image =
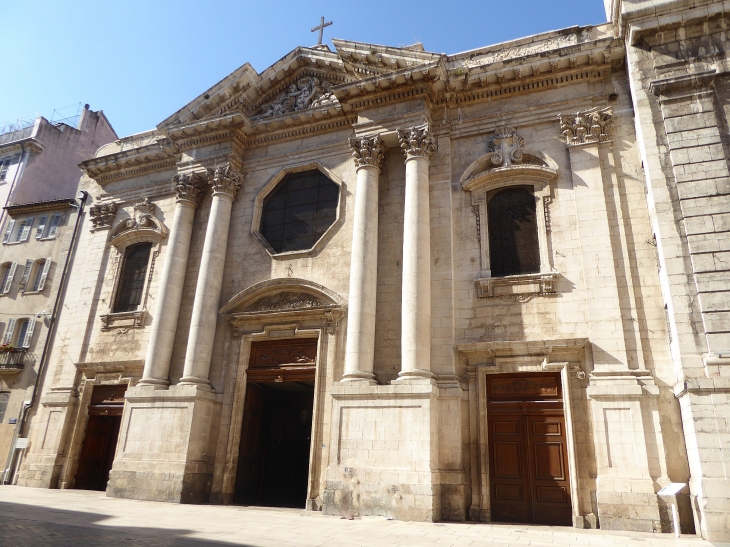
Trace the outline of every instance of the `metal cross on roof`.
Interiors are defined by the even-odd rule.
[[[325,23],[325,17],[323,16],[322,15],[320,25],[311,29],[311,32],[314,32],[319,31],[319,37],[317,45],[322,45],[323,33],[324,28],[333,24],[332,21],[328,22]]]

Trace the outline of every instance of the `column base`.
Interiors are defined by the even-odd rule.
[[[342,379],[339,381],[342,383],[364,383],[370,385],[377,385],[374,374],[371,373],[358,371],[358,372],[347,373],[343,374]]]
[[[400,372],[397,379],[392,381],[394,383],[425,383],[436,384],[433,373],[425,370],[416,369],[414,370]]]
[[[153,378],[143,378],[138,382],[137,386],[150,386],[156,389],[168,389],[170,385],[169,380],[165,380]]]
[[[212,391],[209,380],[192,376],[185,376],[180,379],[178,385],[194,385],[198,386],[203,389],[207,388]]]
[[[220,421],[222,396],[214,393],[206,386],[192,385],[175,385],[166,390],[153,389],[149,386],[129,388],[126,395],[125,410],[126,419],[122,423],[117,450],[106,491],[107,496],[180,503],[208,503],[212,484],[217,436],[216,424]]]

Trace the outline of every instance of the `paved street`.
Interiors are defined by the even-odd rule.
[[[642,547],[708,547],[712,545],[691,535],[677,540],[669,535],[579,530],[557,527],[460,523],[421,523],[390,521],[383,518],[367,518],[351,521],[301,510],[199,505],[183,505],[110,498],[99,492],[68,490],[48,490],[0,486],[0,547],[79,547],[109,545],[131,547],[201,547],[205,545],[224,546],[345,546],[349,547],[412,546],[549,546]]]

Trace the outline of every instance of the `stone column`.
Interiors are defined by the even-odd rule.
[[[402,288],[402,322],[401,345],[402,364],[398,379],[429,378],[433,376],[430,370],[431,310],[430,283],[430,221],[429,198],[429,165],[430,157],[436,148],[436,142],[430,132],[428,124],[398,131],[399,142],[406,157],[405,163],[406,167]]]
[[[198,173],[189,173],[175,176],[177,199],[168,246],[162,270],[153,319],[142,380],[139,384],[156,385],[168,385],[169,370],[181,302],[195,212],[206,190],[205,184],[206,175]]]
[[[225,165],[214,170],[209,176],[213,191],[211,208],[206,233],[195,294],[183,374],[180,384],[209,384],[208,376],[217,321],[219,301],[223,277],[232,204],[242,183],[242,175],[230,165]]]
[[[352,150],[357,168],[350,275],[345,370],[342,380],[348,382],[357,381],[375,384],[373,371],[374,357],[377,275],[378,227],[378,191],[379,177],[385,149],[378,134],[364,137],[349,139],[348,143]]]

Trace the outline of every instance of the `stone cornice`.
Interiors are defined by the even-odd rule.
[[[30,213],[37,213],[45,211],[58,210],[64,209],[78,205],[73,198],[67,198],[65,199],[61,199],[23,204],[7,206],[3,207],[11,217],[15,215],[22,215]]]
[[[33,152],[38,153],[42,152],[46,147],[39,141],[32,137],[21,139],[0,146],[0,155],[6,155],[17,151],[28,150],[28,149]]]
[[[161,137],[154,143],[84,161],[79,166],[86,175],[102,184],[111,180],[133,176],[142,173],[167,168],[174,165],[178,161],[179,149],[168,139]]]

